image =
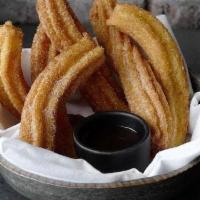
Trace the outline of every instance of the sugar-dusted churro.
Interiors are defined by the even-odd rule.
[[[68,127],[64,132],[59,130],[60,127],[57,122],[61,123],[57,115],[62,104],[63,99],[68,99],[77,88],[87,80],[89,76],[93,74],[104,62],[104,52],[102,48],[97,46],[88,36],[84,36],[79,42],[69,48],[68,51],[64,51],[52,60],[35,81],[27,97],[23,111],[21,123],[20,138],[25,141],[34,145],[56,151],[58,149],[66,149],[65,153],[70,156],[74,156],[72,133],[70,124],[66,122]]]
[[[170,143],[169,147],[176,146],[182,144],[185,140],[188,128],[189,102],[189,86],[184,65],[183,60],[180,53],[176,43],[166,28],[162,25],[160,21],[154,17],[148,12],[144,10],[133,5],[118,5],[116,6],[112,15],[107,24],[113,26],[116,28],[127,34],[138,43],[145,53],[151,64],[154,72],[157,79],[160,83],[163,90],[165,94],[170,107],[171,115],[172,113],[173,130],[170,134]],[[125,25],[128,19],[129,26]]]
[[[21,30],[13,26],[11,22],[7,22],[2,26],[0,28],[0,102],[12,113],[19,118],[22,110],[26,95],[28,91],[28,87],[24,79],[21,66],[21,62],[22,44],[23,34]]]
[[[161,24],[157,20],[153,27],[157,30],[158,27],[163,29],[168,38],[164,45],[162,40],[155,42],[160,33],[151,31],[149,21],[145,22],[146,16],[142,19],[143,13],[147,14],[147,12],[135,6],[127,5],[117,5],[115,0],[95,0],[90,14],[90,18],[100,44],[104,46],[109,57],[119,74],[124,90],[129,106],[132,112],[136,113],[145,119],[151,127],[152,131],[152,140],[154,151],[155,151],[175,146],[184,142],[187,133],[188,101],[188,86],[181,57],[174,42],[169,34]],[[179,87],[181,85],[175,80],[170,72],[175,67],[184,83],[183,88]],[[179,101],[176,100],[180,99],[174,89],[175,86],[184,99],[182,108],[178,108]],[[174,47],[173,52],[160,51],[170,45],[169,43],[173,43]],[[162,55],[165,59],[166,63],[157,58]],[[178,125],[180,127],[177,123],[181,124],[182,128],[177,129]],[[120,7],[122,7],[123,12],[120,11]],[[144,29],[149,26],[148,31]],[[179,67],[175,64],[180,63]],[[174,60],[172,64],[172,56]],[[176,53],[175,58],[173,53]],[[127,6],[129,9],[125,9]],[[139,11],[139,14],[135,14]],[[153,38],[152,34],[155,34]],[[154,19],[153,15],[151,18]]]
[[[37,8],[41,23],[36,34],[33,44],[32,51],[32,76],[34,80],[41,71],[47,64],[48,58],[50,54],[50,49],[53,45],[53,56],[56,48],[61,53],[63,49],[67,49],[73,44],[82,38],[85,30],[78,20],[68,4],[64,0],[52,1],[48,1],[38,0],[37,4]],[[82,94],[95,111],[110,111],[114,110],[127,111],[129,110],[122,91],[120,86],[113,76],[112,70],[105,64],[104,64],[97,73],[94,74],[80,89]],[[43,30],[41,32],[42,26]],[[51,41],[51,44],[48,42]],[[109,72],[109,76],[107,75]]]

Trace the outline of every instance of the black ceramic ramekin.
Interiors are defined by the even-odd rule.
[[[139,117],[133,114],[124,112],[100,112],[93,115],[83,119],[76,128],[74,134],[75,147],[78,157],[82,158],[89,162],[93,166],[100,171],[104,173],[109,173],[122,171],[132,169],[130,168],[135,168],[142,171],[146,168],[150,161],[150,133],[149,128],[145,121]],[[87,130],[89,131],[95,127],[105,126],[103,127],[112,126],[121,126],[129,128],[136,131],[140,136],[140,140],[132,145],[126,148],[120,150],[114,151],[110,151],[98,150],[94,148],[88,147],[84,141]]]

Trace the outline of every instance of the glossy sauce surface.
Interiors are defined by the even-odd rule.
[[[96,127],[93,127],[86,131],[81,135],[85,136],[81,138],[82,142],[88,147],[95,150],[110,152],[121,150],[133,146],[133,145],[138,143],[141,139],[142,135],[138,133],[134,130],[123,126],[104,126],[98,127],[100,126]]]

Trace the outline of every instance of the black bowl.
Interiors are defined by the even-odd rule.
[[[86,160],[97,169],[104,173],[118,172],[135,168],[142,171],[146,168],[150,161],[150,135],[148,126],[143,119],[137,116],[130,113],[124,112],[99,112],[82,120],[77,127],[74,134],[75,148],[78,156]],[[93,144],[91,148],[91,146],[86,142],[92,138],[91,142],[96,143],[108,143],[107,146],[121,146],[120,144],[116,144],[116,142],[121,143],[124,141],[129,145],[120,149],[111,150],[105,149],[98,149]],[[130,135],[126,135],[123,131],[120,136],[119,142],[117,132],[112,133],[107,131],[106,134],[102,132],[98,135],[94,132],[100,129],[105,131],[109,129],[109,127],[117,127],[125,127],[130,130],[134,130],[136,132],[130,132]],[[134,141],[134,137],[138,139]],[[99,142],[94,140],[101,140]],[[101,133],[102,135],[103,138],[101,138]],[[93,130],[93,132],[90,131]]]
[[[126,200],[130,199],[139,200],[168,200],[177,199],[181,193],[192,193],[192,186],[196,187],[199,183],[200,177],[200,157],[183,167],[177,170],[165,174],[152,177],[129,181],[109,183],[102,184],[98,183],[94,184],[94,183],[87,184],[83,183],[76,183],[66,182],[45,177],[41,175],[37,175],[23,170],[10,163],[7,159],[6,161],[0,154],[0,173],[4,178],[9,185],[21,194],[30,199],[34,199],[47,200],[45,199],[54,200],[60,199],[65,200],[66,199],[75,200],[79,199],[90,200],[106,200],[110,199],[121,200]],[[195,76],[191,76],[192,80],[196,82],[200,80],[200,74],[194,75]],[[197,86],[198,90],[200,90],[200,86]]]
[[[7,161],[0,156],[0,172],[5,179],[7,183],[13,187],[16,191],[30,199],[47,200],[45,199],[54,200],[60,199],[63,200],[75,200],[79,199],[90,200],[106,200],[110,199],[121,200],[127,200],[131,199],[136,200],[168,200],[177,199],[177,197],[180,193],[187,192],[188,190],[193,184],[197,186],[199,182],[200,178],[200,159],[197,159],[186,166],[178,170],[171,172],[167,174],[153,177],[136,180],[120,182],[99,184],[101,183],[90,183],[90,184],[66,182],[58,180],[47,178],[43,176],[28,172],[18,168]]]

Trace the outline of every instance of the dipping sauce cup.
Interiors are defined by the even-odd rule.
[[[93,166],[100,171],[104,173],[109,173],[123,171],[135,168],[141,171],[144,171],[150,161],[150,146],[151,148],[150,139],[150,133],[149,128],[145,121],[139,117],[133,114],[124,112],[99,112],[82,120],[75,129],[74,135],[75,147],[78,157],[86,160]]]

